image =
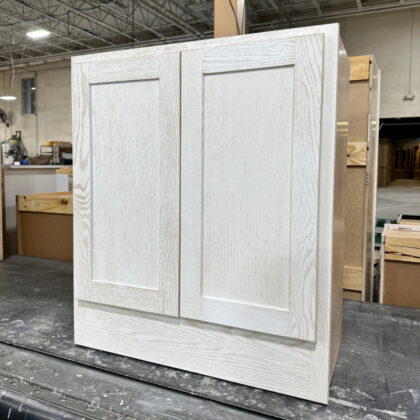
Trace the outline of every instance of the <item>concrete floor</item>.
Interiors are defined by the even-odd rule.
[[[401,214],[420,215],[420,182],[412,180],[398,180],[400,181],[395,181],[386,187],[378,188],[377,192],[376,215],[377,218],[396,218]]]
[[[17,256],[13,256],[0,263],[0,419],[116,419],[153,419],[254,420],[273,417],[288,420],[354,420],[359,419],[370,420],[419,419],[420,407],[420,310],[345,300],[343,311],[343,334],[341,350],[330,389],[330,402],[327,406],[167,367],[74,345],[73,340],[73,316],[72,263]],[[34,417],[34,409],[45,414]],[[22,407],[29,416],[24,417]]]

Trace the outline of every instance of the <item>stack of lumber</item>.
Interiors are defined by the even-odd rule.
[[[51,193],[17,195],[17,220],[18,242],[18,251],[19,255],[29,256],[69,261],[73,261],[73,196],[72,192],[55,192]]]
[[[383,264],[381,280],[380,297],[381,303],[420,308],[420,225],[397,224],[399,225],[386,225],[383,234],[383,241],[382,254]]]

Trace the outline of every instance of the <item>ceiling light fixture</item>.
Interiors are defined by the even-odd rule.
[[[28,37],[35,40],[45,38],[49,36],[51,32],[47,30],[43,29],[36,29],[38,30],[28,31],[26,34]]]
[[[8,95],[3,95],[5,96],[0,96],[0,100],[9,101],[13,101],[17,99],[16,96]]]
[[[9,101],[13,101],[17,99],[16,96],[12,95],[14,78],[15,76],[14,68],[14,64],[12,52],[12,47],[10,47],[10,55],[12,71],[12,75],[10,89],[10,95],[4,95],[0,96],[0,100]],[[5,73],[3,73],[4,79],[4,86],[5,84]],[[14,44],[14,40],[12,37],[12,44]]]

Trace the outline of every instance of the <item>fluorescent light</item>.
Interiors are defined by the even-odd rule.
[[[17,99],[15,96],[11,96],[5,95],[4,96],[0,96],[0,100],[11,101],[13,101]]]
[[[26,33],[27,36],[32,39],[40,39],[48,37],[50,35],[50,31],[43,29],[38,29],[36,30],[30,31]]]

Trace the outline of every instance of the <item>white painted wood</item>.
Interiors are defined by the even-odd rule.
[[[75,120],[75,212],[78,216],[75,225],[75,296],[84,300],[169,315],[178,316],[179,216],[179,53],[158,56],[134,65],[133,60],[122,60],[117,68],[92,65],[74,69],[73,82],[73,105],[77,116]]]
[[[181,288],[181,316],[193,319],[257,331],[314,341],[315,325],[318,189],[323,35],[314,35],[280,42],[260,43],[249,46],[247,55],[245,46],[231,46],[182,53],[182,137]],[[221,57],[229,57],[225,65]]]
[[[152,314],[138,313],[134,316],[133,312],[119,308],[78,301],[75,307],[80,328],[76,332],[76,342],[81,345],[100,349],[123,355],[216,377],[252,386],[306,398],[310,395],[310,374],[309,363],[315,344],[307,341],[287,340],[271,335],[265,335],[177,318],[168,318]],[[112,338],[103,332],[108,330],[113,330]]]
[[[250,330],[251,325],[240,328],[149,313],[142,309],[136,310],[124,309],[127,297],[123,295],[110,297],[110,289],[103,291],[103,303],[94,303],[81,294],[75,295],[75,343],[145,360],[295,396],[323,403],[327,403],[330,377],[331,342],[338,340],[342,325],[331,325],[338,296],[331,286],[338,281],[336,267],[340,265],[340,252],[332,253],[341,244],[339,206],[334,206],[337,173],[346,170],[336,160],[337,98],[340,94],[338,81],[339,26],[334,24],[242,36],[85,56],[72,59],[74,132],[82,137],[77,146],[77,156],[89,156],[89,128],[86,106],[81,96],[86,93],[88,69],[97,71],[96,77],[101,77],[99,68],[115,69],[126,60],[149,61],[164,54],[213,49],[219,46],[223,47],[284,41],[295,44],[302,37],[320,35],[324,37],[323,49],[316,63],[322,64],[321,85],[319,163],[317,188],[318,200],[316,223],[316,280],[313,292],[315,296],[314,341],[293,339],[282,335],[268,334]],[[80,204],[75,215],[75,238],[81,246],[74,260],[80,267],[87,266],[89,255],[89,206],[84,206],[96,186],[89,183],[90,163],[85,157],[75,167],[75,195],[80,196]],[[257,153],[255,157],[240,149],[239,155],[233,158],[231,150],[227,148],[235,165],[246,156],[255,166],[264,151],[252,147],[248,139],[248,146]],[[283,295],[270,296],[257,288],[255,299],[273,305],[284,306]],[[219,293],[240,295],[247,291],[238,284],[223,283],[224,288]],[[182,224],[187,216],[197,217],[185,203],[181,201]],[[196,184],[182,184],[182,194],[195,192]],[[81,291],[84,279],[80,272],[75,278],[75,287]],[[209,153],[217,153],[221,145],[216,143],[209,147]],[[220,90],[223,83],[214,83],[218,75],[211,75],[213,85]],[[216,283],[211,283],[207,293],[217,293]],[[274,69],[270,66],[262,70],[273,77]],[[197,155],[197,142],[192,142],[193,154]],[[195,124],[202,125],[201,115],[198,119],[191,118]],[[215,163],[205,170],[218,171]],[[284,175],[279,169],[269,166],[273,172]],[[294,331],[301,331],[301,324],[297,323]],[[274,281],[271,286],[279,290],[279,284]],[[255,81],[260,71],[254,67]],[[229,185],[223,185],[223,190],[229,193]],[[182,247],[186,246],[185,238],[181,235]],[[269,97],[266,101],[273,103],[277,99]],[[279,119],[285,117],[285,111],[281,110]],[[272,147],[274,143],[270,136],[268,143]],[[257,195],[257,190],[254,186],[250,191]],[[186,63],[182,58],[182,73]],[[189,83],[197,83],[198,77]],[[195,173],[201,180],[201,172]],[[230,85],[225,96],[230,94]],[[142,300],[143,307],[149,305]],[[180,173],[184,181],[184,171]],[[111,300],[111,305],[104,300]]]

